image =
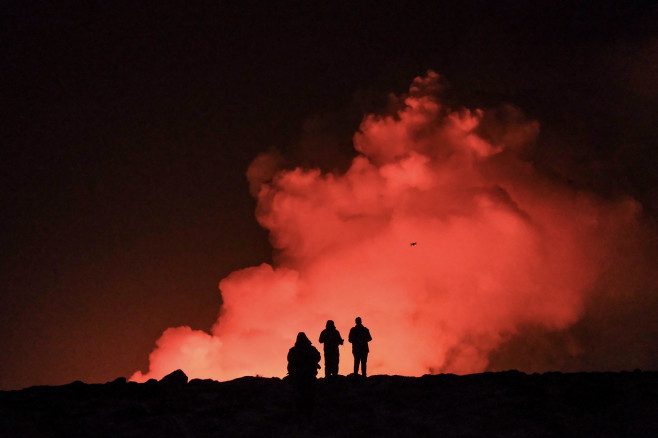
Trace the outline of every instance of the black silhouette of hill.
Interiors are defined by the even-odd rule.
[[[17,391],[0,392],[0,437],[289,437],[293,436],[336,437],[653,437],[658,436],[658,372],[582,373],[551,373],[530,375],[514,371],[465,375],[432,375],[413,377],[378,375],[363,379],[352,376],[339,376],[333,380],[318,379],[317,405],[313,418],[297,419],[288,382],[277,378],[245,377],[230,381],[190,380],[180,370],[159,382],[133,383],[121,378],[105,384],[87,384],[77,381],[67,385],[32,387]]]

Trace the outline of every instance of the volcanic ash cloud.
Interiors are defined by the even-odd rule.
[[[133,375],[135,381],[160,377],[180,367],[191,377],[229,379],[245,375],[285,376],[285,357],[298,331],[305,331],[315,343],[327,319],[333,319],[345,338],[356,316],[361,316],[373,335],[369,368],[371,373],[419,375],[431,372],[471,373],[486,370],[489,354],[528,325],[549,331],[564,329],[578,321],[599,277],[616,261],[615,247],[637,228],[638,203],[630,199],[604,200],[548,177],[522,158],[527,148],[534,147],[540,124],[526,120],[520,112],[508,106],[491,111],[448,108],[441,103],[439,76],[432,72],[414,80],[407,95],[395,98],[396,111],[387,115],[366,115],[353,139],[357,154],[346,173],[324,173],[317,169],[275,169],[276,157],[266,154],[255,159],[248,172],[252,189],[258,200],[257,219],[269,232],[277,255],[274,267],[267,264],[236,271],[219,283],[224,305],[210,334],[184,327],[166,329],[150,356],[150,371]],[[351,372],[351,352],[346,345],[342,350],[341,374]]]

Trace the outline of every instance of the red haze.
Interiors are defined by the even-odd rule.
[[[440,79],[434,71],[414,80],[407,95],[397,98],[394,115],[366,115],[353,139],[358,154],[345,174],[324,173],[317,169],[277,170],[275,155],[258,156],[247,172],[253,192],[258,200],[257,219],[269,232],[278,255],[274,267],[267,264],[236,271],[219,283],[224,305],[210,334],[182,326],[166,330],[150,355],[150,371],[133,375],[135,381],[158,378],[180,367],[191,377],[225,380],[245,375],[284,376],[285,357],[298,331],[305,331],[315,343],[327,319],[333,319],[345,338],[355,316],[361,316],[373,335],[369,368],[372,373],[419,375],[430,372],[470,373],[486,370],[489,355],[524,327],[533,326],[549,331],[565,329],[578,321],[598,279],[616,259],[615,248],[624,235],[637,228],[638,204],[631,199],[604,200],[545,176],[520,156],[539,134],[539,123],[526,120],[519,111],[507,106],[494,112],[446,108],[440,100]],[[350,347],[342,347],[341,374],[351,370]]]

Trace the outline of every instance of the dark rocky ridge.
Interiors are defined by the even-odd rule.
[[[367,436],[380,437],[426,436],[456,437],[658,437],[658,372],[584,373],[563,374],[559,373],[531,374],[510,371],[462,376],[448,375],[430,375],[417,378],[380,375],[364,379],[340,376],[334,380],[319,379],[316,411],[311,419],[298,421],[295,414],[287,380],[247,377],[225,382],[188,379],[181,371],[158,382],[153,381],[143,384],[128,382],[123,378],[104,384],[85,384],[77,381],[67,385],[34,387],[16,391],[0,392],[0,437],[282,437],[295,436],[336,437]]]

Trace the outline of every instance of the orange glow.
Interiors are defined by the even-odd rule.
[[[346,174],[324,173],[316,169],[273,170],[274,158],[267,155],[256,158],[249,170],[250,184],[258,200],[257,219],[270,233],[273,246],[279,251],[275,266],[264,264],[234,272],[219,283],[224,303],[211,334],[184,327],[166,329],[150,356],[150,371],[133,375],[135,381],[161,377],[180,367],[191,377],[225,380],[247,375],[282,376],[286,373],[285,357],[299,331],[305,331],[315,345],[327,319],[333,319],[344,338],[358,315],[373,335],[368,367],[371,374],[420,375],[431,372],[471,373],[486,370],[489,354],[527,324],[555,330],[570,326],[582,315],[584,302],[596,281],[612,261],[619,231],[634,226],[638,205],[633,200],[605,201],[552,180],[519,158],[518,150],[534,139],[540,130],[537,122],[525,120],[517,110],[506,124],[483,124],[487,111],[445,108],[437,96],[440,90],[438,74],[432,72],[413,81],[409,94],[398,99],[401,108],[395,116],[366,115],[353,141],[358,153]],[[350,347],[341,348],[340,374],[350,373],[352,362]]]

